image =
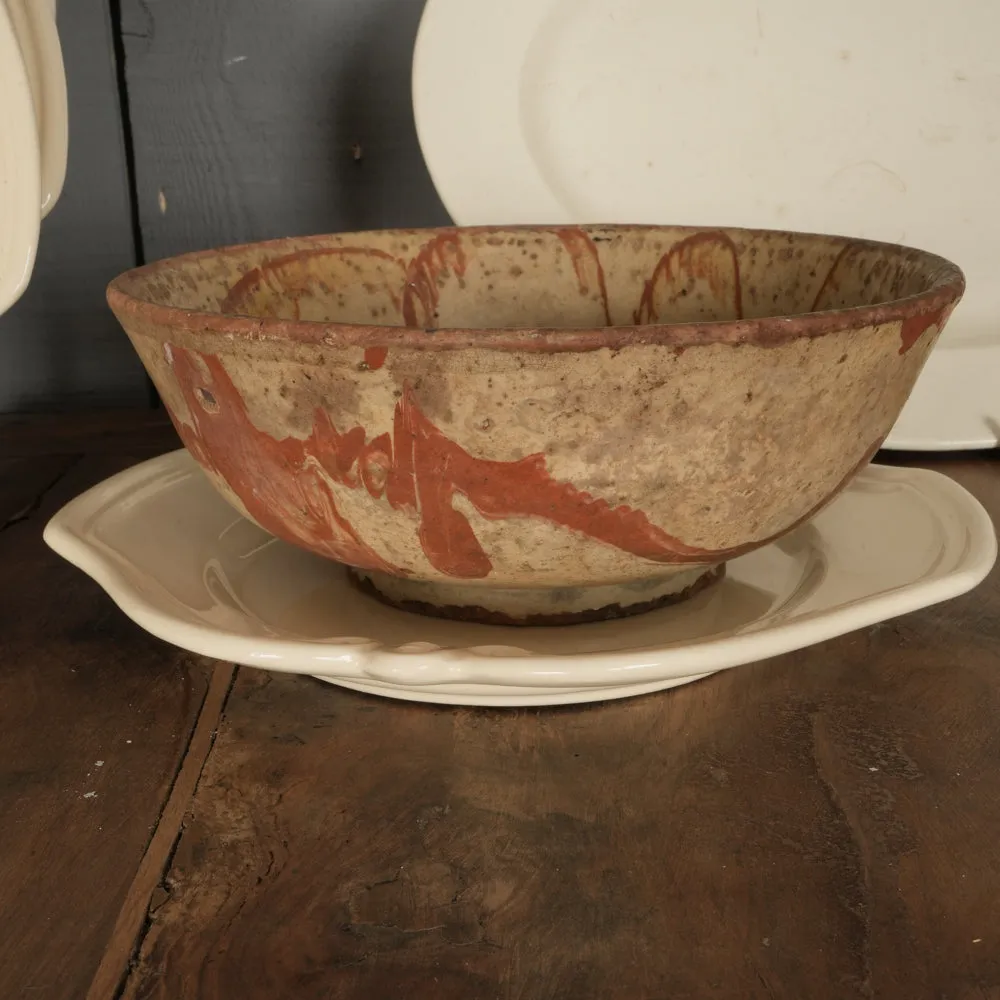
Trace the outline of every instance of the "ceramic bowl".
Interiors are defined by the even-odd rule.
[[[923,251],[844,238],[768,231],[617,226],[386,231],[291,239],[185,255],[130,271],[111,283],[108,300],[140,356],[188,449],[232,506],[274,535],[355,568],[355,580],[388,602],[416,611],[500,622],[561,623],[635,612],[684,597],[721,575],[726,560],[774,540],[816,513],[872,458],[898,415],[964,284],[958,267]]]

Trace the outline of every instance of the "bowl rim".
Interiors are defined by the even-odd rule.
[[[214,334],[231,344],[233,340],[338,347],[399,347],[422,350],[480,349],[507,352],[551,353],[578,352],[643,345],[683,348],[718,344],[776,346],[793,340],[882,325],[919,316],[932,317],[957,304],[965,290],[965,277],[958,265],[936,254],[906,245],[834,234],[750,227],[607,223],[572,226],[541,224],[445,226],[348,231],[238,243],[171,256],[124,271],[110,282],[106,292],[108,304],[121,322],[127,317],[162,328],[194,334]],[[645,233],[668,230],[686,234],[715,233],[753,237],[774,236],[834,240],[844,244],[833,266],[849,248],[887,251],[893,256],[908,255],[918,258],[927,269],[930,286],[916,294],[871,305],[760,318],[582,327],[447,327],[399,326],[314,320],[292,320],[187,308],[151,302],[128,290],[184,263],[249,250],[307,252],[312,242],[319,248],[332,237],[387,235],[409,238],[469,233],[548,233],[575,228],[590,236],[606,233]]]

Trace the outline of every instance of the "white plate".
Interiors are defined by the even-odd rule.
[[[239,516],[220,498],[188,454],[181,450],[141,464],[100,484],[67,505],[48,524],[44,538],[54,550],[94,578],[131,618],[154,635],[196,653],[256,667],[307,674],[362,691],[418,701],[491,706],[552,705],[619,698],[671,687],[719,670],[800,648],[958,595],[976,586],[996,559],[996,541],[989,515],[960,485],[934,472],[871,466],[823,513],[779,542],[730,562],[724,582],[684,604],[622,621],[569,627],[519,629],[433,620],[388,608],[354,590],[342,567],[280,542]]]
[[[986,342],[955,342],[946,340],[934,349],[909,399],[884,446],[888,448],[923,451],[958,450],[995,447],[1000,441],[1000,345]]]
[[[968,290],[887,447],[945,449],[994,446],[1000,421],[1000,391],[988,391],[988,371],[1000,382],[1000,107],[1000,5],[983,0],[847,0],[833,5],[796,0],[698,0],[427,0],[416,44],[413,74],[414,109],[421,147],[439,194],[457,224],[636,222],[765,227],[845,234],[921,246],[954,260],[967,272]],[[976,351],[954,348],[961,340],[976,343]]]

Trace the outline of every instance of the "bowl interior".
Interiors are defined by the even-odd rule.
[[[436,329],[561,329],[748,320],[881,305],[927,293],[961,277],[956,268],[936,256],[904,247],[818,235],[766,231],[610,226],[453,229],[367,232],[284,240],[186,255],[133,271],[119,278],[112,287],[133,300],[193,312],[320,323]]]

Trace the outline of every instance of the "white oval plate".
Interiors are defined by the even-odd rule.
[[[45,540],[55,551],[95,579],[127,615],[152,634],[192,652],[245,665],[311,675],[361,691],[417,701],[490,706],[555,705],[626,697],[682,684],[718,670],[784,653],[959,595],[977,585],[993,566],[997,550],[993,524],[979,503],[951,479],[929,471],[870,466],[818,517],[778,542],[731,562],[724,582],[682,605],[616,622],[556,628],[510,628],[434,620],[385,607],[354,589],[341,566],[280,542],[240,516],[218,495],[187,452],[178,450],[122,472],[70,502],[46,525]]]
[[[968,290],[886,447],[932,450],[989,447],[998,444],[1000,398],[982,371],[1000,381],[1000,185],[1000,5],[976,0],[880,0],[820,4],[791,0],[703,0],[688,4],[649,0],[427,0],[417,39],[413,71],[414,110],[421,147],[439,194],[457,224],[632,222],[761,227],[835,233],[919,245],[956,261],[968,275]],[[968,340],[975,351],[957,349]]]

